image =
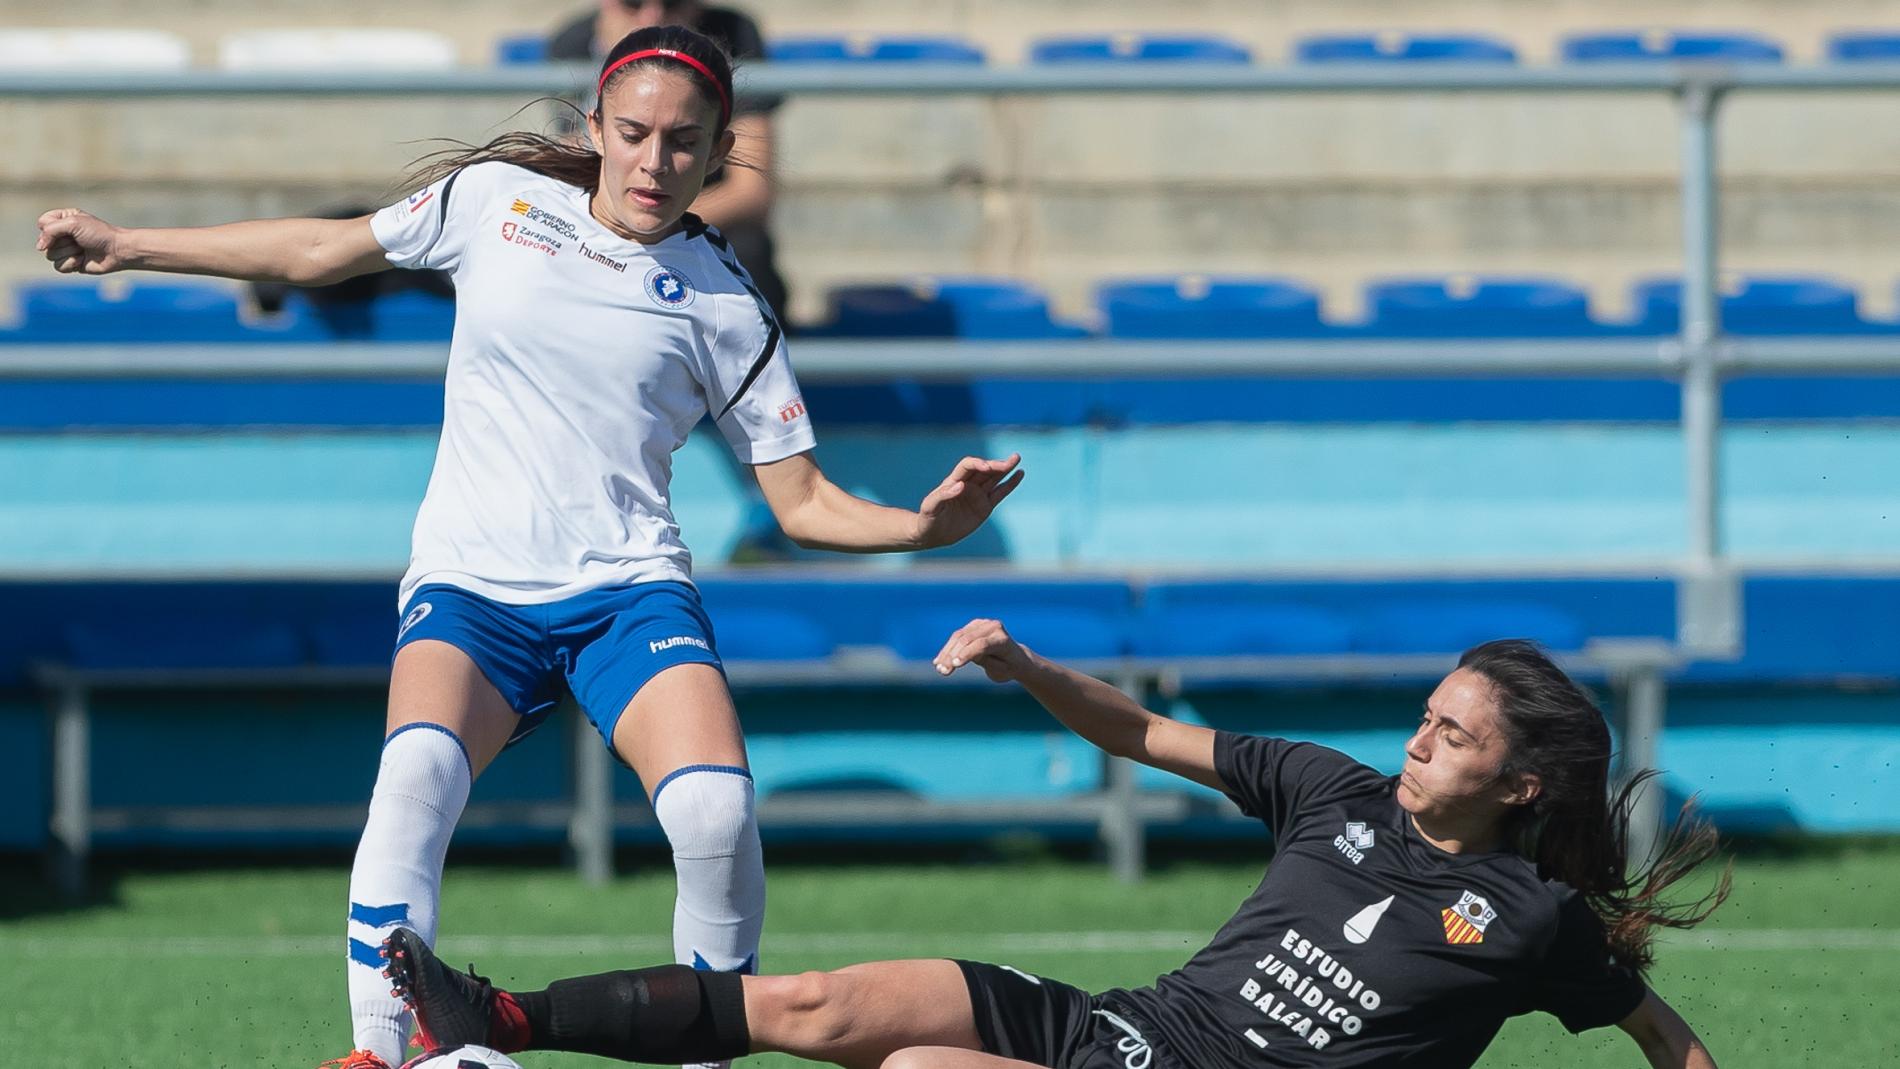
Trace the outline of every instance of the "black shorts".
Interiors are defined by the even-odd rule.
[[[1001,966],[958,960],[971,996],[975,1024],[987,1053],[1055,1069],[1176,1069],[1176,1063],[1154,1049],[1140,1031],[1141,1026],[1104,1007],[1102,999],[1075,987]]]

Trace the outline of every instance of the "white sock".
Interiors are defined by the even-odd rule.
[[[681,769],[661,780],[654,802],[655,813],[671,845],[676,872],[677,890],[674,929],[676,960],[703,970],[755,972],[765,904],[764,868],[754,807],[754,785],[749,773],[737,767],[698,765]]]
[[[677,888],[674,928],[676,961],[706,971],[756,973],[765,906],[765,876],[754,803],[754,784],[748,771],[732,766],[694,765],[677,770],[662,780],[655,794],[654,810],[673,850]],[[703,1063],[687,1069],[715,1069],[730,1063]]]
[[[347,978],[355,1048],[374,1052],[394,1067],[403,1062],[411,1021],[401,1001],[392,996],[378,951],[383,939],[396,927],[408,927],[432,945],[435,938],[441,877],[447,845],[468,798],[472,774],[462,741],[440,725],[417,723],[400,728],[385,741],[365,828],[354,860],[349,891]]]

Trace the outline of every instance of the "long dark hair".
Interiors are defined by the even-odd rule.
[[[1605,718],[1588,693],[1569,678],[1534,642],[1510,639],[1484,643],[1465,652],[1458,663],[1487,679],[1498,704],[1509,755],[1498,775],[1533,774],[1542,787],[1531,803],[1517,808],[1506,831],[1518,852],[1535,863],[1541,878],[1560,880],[1576,889],[1604,923],[1612,956],[1618,963],[1641,972],[1652,963],[1655,927],[1689,928],[1705,919],[1729,894],[1732,865],[1724,869],[1713,890],[1699,899],[1682,903],[1665,900],[1665,891],[1720,850],[1715,830],[1686,803],[1654,859],[1638,872],[1629,871],[1628,830],[1635,794],[1659,774],[1654,770],[1636,770],[1613,795],[1610,791],[1611,739]]]
[[[667,68],[686,74],[706,102],[719,109],[720,119],[712,135],[716,141],[730,122],[730,103],[733,98],[733,65],[725,50],[712,39],[688,27],[669,25],[639,29],[622,38],[604,58],[600,70],[610,73],[600,85],[591,119],[600,120],[600,101],[612,88],[636,70]],[[599,185],[601,157],[583,138],[568,138],[517,130],[498,136],[481,147],[460,143],[420,158],[403,185],[410,190],[433,183],[464,167],[483,162],[507,162],[593,193]],[[644,51],[669,52],[697,61],[698,67],[672,56],[656,54],[620,65],[622,58]],[[728,164],[744,165],[728,157]],[[570,103],[558,102],[580,113]]]

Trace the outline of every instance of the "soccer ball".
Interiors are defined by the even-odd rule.
[[[480,1045],[468,1045],[462,1047],[442,1049],[424,1053],[404,1063],[401,1069],[521,1069],[520,1065],[506,1055]]]

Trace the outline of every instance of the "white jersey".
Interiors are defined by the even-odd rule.
[[[708,412],[740,461],[752,465],[779,460],[813,448],[815,440],[778,327],[719,233],[690,216],[683,231],[651,246],[622,239],[592,218],[586,191],[508,163],[474,164],[375,214],[371,227],[392,265],[448,271],[457,291],[440,448],[413,533],[411,562],[400,591],[403,603],[422,583],[447,583],[508,604],[547,603],[610,584],[690,579],[690,558],[670,506],[671,456]]]

